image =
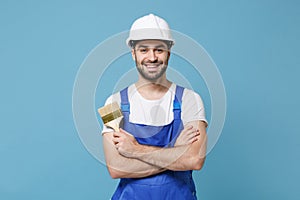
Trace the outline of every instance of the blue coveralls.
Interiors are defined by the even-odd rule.
[[[192,178],[192,171],[174,171],[168,170],[161,173],[143,178],[121,178],[118,186],[111,200],[197,200],[194,182]],[[127,87],[120,92],[121,96],[121,107],[124,117],[124,129],[133,135],[140,144],[163,147],[169,147],[174,146],[176,139],[183,128],[183,125],[181,119],[181,101],[184,88],[176,85],[176,90],[173,108],[174,119],[170,124],[163,126],[153,126],[140,124],[136,124],[129,122],[130,106],[128,99]]]

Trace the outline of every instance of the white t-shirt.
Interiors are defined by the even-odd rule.
[[[176,89],[176,85],[173,83],[169,89],[163,97],[159,99],[155,100],[148,100],[143,97],[138,91],[134,83],[128,87],[128,98],[130,105],[130,110],[129,121],[132,123],[142,124],[146,125],[159,126],[167,125],[173,121],[173,102],[175,94]],[[182,98],[181,111],[181,117],[183,124],[193,121],[198,120],[204,121],[207,123],[205,116],[205,112],[202,99],[198,94],[191,90],[185,88],[183,94]],[[121,102],[120,92],[119,92],[110,96],[106,101],[105,105],[110,104],[108,103],[117,102],[120,106]],[[104,126],[102,133],[114,131],[110,128]]]

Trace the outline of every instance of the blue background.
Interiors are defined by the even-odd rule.
[[[218,1],[214,0],[206,1],[139,1],[135,0],[121,1],[69,1],[29,1],[1,0],[0,5],[0,90],[1,94],[0,177],[0,199],[8,200],[23,199],[92,199],[109,199],[118,181],[110,178],[104,166],[90,155],[80,141],[73,121],[72,110],[72,90],[77,71],[87,54],[99,43],[112,35],[129,29],[133,19],[152,12],[165,18],[174,30],[184,33],[193,38],[205,48],[218,66],[223,78],[227,95],[227,114],[224,129],[218,143],[208,157],[204,168],[195,174],[199,199],[217,200],[222,199],[239,199],[248,200],[259,199],[286,200],[299,199],[300,161],[300,111],[299,107],[300,97],[299,91],[300,57],[299,52],[300,38],[300,2],[295,0],[279,1],[256,0],[248,1]]]

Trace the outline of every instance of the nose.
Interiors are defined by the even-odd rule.
[[[154,49],[150,49],[152,50],[149,50],[149,52],[148,56],[149,60],[153,62],[157,60],[157,57]]]

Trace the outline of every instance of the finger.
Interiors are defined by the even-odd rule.
[[[114,143],[115,144],[119,143],[120,141],[120,139],[116,137],[117,138],[113,138],[112,140]]]
[[[190,144],[198,140],[199,133],[196,132],[187,136],[186,141],[189,145]]]
[[[123,133],[127,133],[124,129],[120,128],[120,132]]]
[[[194,136],[196,134],[197,130],[196,129],[193,129],[186,131],[186,135],[190,135]]]
[[[113,132],[113,136],[116,137],[120,137],[121,136],[119,132]]]
[[[189,130],[193,128],[193,126],[191,125],[186,125],[188,126],[184,127],[185,130]]]
[[[194,132],[190,132],[187,136],[187,140],[190,142],[191,140],[192,142],[196,139],[197,139],[200,134],[200,132],[196,131],[192,131]]]
[[[199,138],[194,138],[191,143],[191,144],[197,141],[198,139]]]
[[[118,144],[118,142],[114,141],[113,142],[114,145]]]
[[[123,133],[130,135],[133,135],[123,129],[121,128],[120,127],[120,132]]]
[[[191,134],[192,138],[199,138],[197,137],[201,134],[199,133],[201,132],[197,131],[195,132],[194,132]]]
[[[199,137],[200,133],[201,132],[197,131],[192,138],[192,143],[196,142],[199,138],[198,135]]]
[[[188,129],[184,130],[187,132],[193,132],[197,131],[197,129],[193,127]]]

